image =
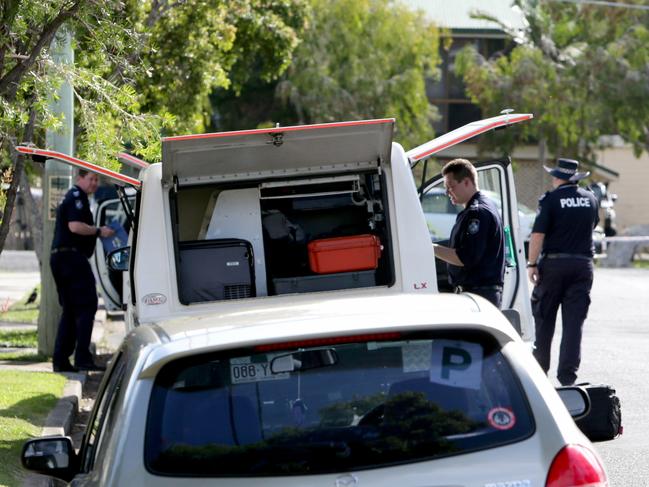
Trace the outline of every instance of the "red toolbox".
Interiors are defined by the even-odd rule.
[[[354,236],[330,238],[314,240],[308,243],[309,264],[312,271],[319,274],[347,272],[376,269],[381,253],[381,245],[380,240],[377,236],[368,234]]]

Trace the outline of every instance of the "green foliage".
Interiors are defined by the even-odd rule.
[[[40,434],[40,430],[48,413],[54,406],[62,393],[66,378],[58,374],[15,371],[0,371],[0,464],[4,467],[0,468],[0,485],[21,485],[24,472],[20,466],[20,452],[25,441]]]
[[[397,118],[397,138],[406,144],[420,143],[432,135],[431,122],[434,112],[428,102],[425,91],[425,76],[432,75],[439,61],[437,29],[400,4],[384,0],[312,0],[313,14],[312,24],[296,54],[286,80],[277,87],[279,96],[294,109],[299,121],[305,123],[327,122],[336,120],[393,117]]]
[[[211,113],[208,95],[216,87],[238,88],[253,72],[265,80],[272,80],[284,71],[298,42],[298,34],[305,21],[303,0],[191,0],[178,2],[147,0],[89,2],[84,0],[5,1],[0,12],[2,37],[7,36],[8,42],[0,43],[0,130],[2,148],[6,151],[20,141],[31,110],[36,112],[37,132],[61,127],[63,121],[51,112],[48,101],[57,96],[57,89],[65,80],[74,86],[76,143],[78,156],[116,169],[115,154],[127,145],[130,150],[149,160],[160,159],[160,132],[202,131]],[[58,64],[54,62],[49,41],[64,23],[74,34],[75,64]]]
[[[649,34],[647,27],[649,16],[645,11],[593,5],[580,5],[534,0],[518,0],[513,3],[521,8],[528,23],[521,32],[502,26],[519,43],[508,55],[487,60],[471,49],[466,49],[459,57],[456,69],[463,77],[472,100],[488,114],[506,107],[515,107],[517,112],[534,112],[536,122],[521,128],[516,140],[510,140],[510,144],[518,143],[535,135],[547,142],[551,152],[592,161],[602,135],[618,133],[633,143],[637,151],[649,147],[649,107],[646,103],[649,87],[646,82],[649,63]]]
[[[388,0],[310,0],[311,14],[309,25],[286,73],[278,84],[247,83],[240,91],[240,96],[221,92],[215,100],[225,129],[249,128],[251,122],[256,126],[270,126],[270,120],[286,125],[391,117],[397,118],[397,139],[405,145],[415,145],[432,137],[431,122],[437,114],[426,98],[425,77],[437,75],[439,37],[437,29],[400,3]]]

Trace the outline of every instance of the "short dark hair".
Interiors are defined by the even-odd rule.
[[[466,159],[460,158],[456,158],[447,163],[442,169],[442,175],[445,176],[451,174],[455,181],[459,182],[468,177],[474,185],[477,185],[477,171],[471,162]]]
[[[89,172],[88,170],[81,168],[79,168],[77,172],[77,176],[81,178],[84,178]]]

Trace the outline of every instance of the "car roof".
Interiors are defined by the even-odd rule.
[[[234,303],[216,312],[191,315],[156,323],[153,327],[157,334],[157,344],[150,349],[140,377],[152,377],[166,362],[186,356],[213,351],[287,341],[359,334],[425,329],[445,330],[478,329],[489,332],[502,343],[519,339],[514,330],[501,312],[483,299],[472,295],[438,294],[409,294],[367,293],[359,292],[334,297],[293,295],[271,300],[264,299],[244,309]]]

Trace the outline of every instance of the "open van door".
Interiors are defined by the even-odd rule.
[[[528,288],[524,245],[519,228],[518,208],[512,166],[509,158],[474,163],[478,174],[478,188],[492,199],[500,209],[505,233],[506,255],[505,278],[502,301],[502,310],[513,309],[517,311],[520,317],[520,334],[525,341],[531,344],[534,340],[534,326]],[[452,227],[461,208],[451,205],[443,186],[443,175],[437,174],[422,185],[420,199],[432,241],[444,244],[448,244]],[[509,114],[473,122],[448,133],[407,152],[412,165],[445,149],[488,131],[532,119],[532,114]],[[438,287],[441,291],[451,291],[445,265],[437,265]]]
[[[521,335],[526,341],[533,340],[534,335],[523,241],[520,236],[516,196],[511,161],[507,159],[479,162],[474,164],[478,173],[478,185],[481,191],[494,201],[501,213],[505,235],[505,273],[502,302],[502,309],[516,309],[521,317]],[[425,203],[431,198],[439,199],[440,195],[446,198],[443,185],[444,180],[441,174],[428,182],[422,192],[422,200],[427,222],[446,219],[450,216],[454,219],[462,208],[458,208],[450,215],[446,206],[442,209],[439,204],[437,207]],[[438,225],[435,234],[431,233],[431,240],[447,245],[450,238],[450,228],[446,225]],[[449,289],[445,265],[438,265],[438,286],[441,291]]]
[[[128,245],[128,235],[131,227],[121,200],[116,198],[101,201],[94,213],[95,224],[99,226],[105,225],[113,227],[115,235],[109,239],[99,239],[91,261],[106,308],[110,311],[122,310],[123,273],[109,270],[106,264],[106,256],[112,250]],[[140,180],[74,157],[55,151],[25,146],[17,146],[17,151],[23,154],[31,155],[34,160],[43,162],[47,159],[55,159],[81,169],[94,173],[115,185],[124,188],[127,199],[133,209],[135,200],[135,193],[141,186]],[[145,162],[127,154],[119,153],[119,160],[129,162],[140,170],[145,170],[148,166]]]

